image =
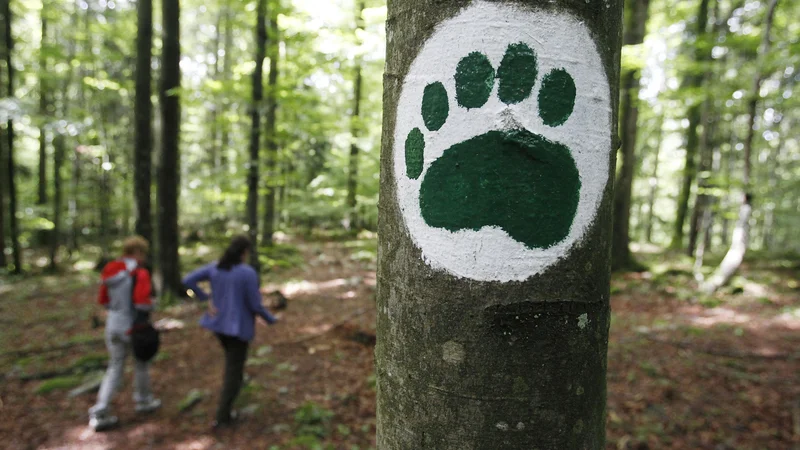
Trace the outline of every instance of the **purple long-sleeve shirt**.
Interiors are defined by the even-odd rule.
[[[256,314],[272,325],[277,320],[264,308],[260,291],[258,275],[252,267],[243,263],[235,265],[228,271],[217,268],[217,263],[213,262],[187,275],[183,281],[184,285],[194,291],[198,298],[205,301],[210,296],[196,284],[201,281],[210,281],[213,297],[212,302],[217,311],[214,317],[206,313],[200,321],[200,325],[214,332],[235,337],[249,342],[254,336],[254,325]]]

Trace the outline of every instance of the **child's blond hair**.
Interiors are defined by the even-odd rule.
[[[127,237],[123,243],[123,256],[132,256],[139,251],[145,254],[149,253],[149,243],[144,237],[136,235],[136,236]]]

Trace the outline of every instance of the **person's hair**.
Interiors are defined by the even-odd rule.
[[[147,254],[149,251],[149,243],[144,237],[140,236],[132,236],[125,239],[123,243],[123,256],[134,256],[135,253],[140,252]]]
[[[229,245],[218,262],[217,267],[222,270],[231,270],[232,267],[242,262],[242,258],[245,252],[251,249],[252,244],[247,236],[238,236],[233,238]]]

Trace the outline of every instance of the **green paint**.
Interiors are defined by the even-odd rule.
[[[429,167],[420,189],[420,203],[422,215],[428,225],[454,231],[465,229],[478,230],[487,226],[499,226],[513,238],[531,248],[548,248],[564,239],[568,234],[577,209],[581,182],[578,171],[568,148],[525,130],[492,131],[451,146]]]
[[[517,43],[509,45],[498,70],[499,86],[498,96],[503,103],[510,104],[515,104],[521,102],[529,97],[536,80],[538,73],[536,56],[533,50],[527,45],[523,43]]]
[[[540,114],[545,124],[553,127],[561,125],[566,121],[573,111],[576,94],[576,88],[573,78],[563,69],[554,69],[544,77],[538,99]]]
[[[495,73],[491,63],[486,56],[479,52],[473,52],[460,60],[457,66],[455,75],[456,89],[456,98],[459,105],[468,109],[481,107],[487,102],[494,84]]]
[[[417,179],[421,175],[423,168],[423,161],[425,144],[423,134],[419,128],[414,128],[409,134],[405,143],[405,156],[407,176],[412,179]]]
[[[420,205],[423,218],[429,226],[455,231],[466,229],[478,230],[488,226],[500,227],[514,239],[531,248],[549,248],[567,237],[576,213],[581,184],[577,168],[568,147],[525,130],[515,129],[492,131],[451,146],[429,168],[420,188]],[[497,73],[499,80],[498,96],[505,104],[516,104],[530,97],[538,74],[536,53],[525,43],[509,44]],[[483,106],[488,100],[494,84],[495,71],[486,56],[478,52],[473,52],[460,60],[456,69],[456,98],[459,105],[469,109]],[[546,125],[555,126],[563,124],[572,113],[576,92],[574,80],[564,69],[554,69],[544,77],[538,100],[541,117]],[[444,84],[437,82],[425,86],[421,110],[425,126],[431,131],[440,130],[449,116],[448,96]],[[423,170],[425,141],[419,127],[409,133],[405,144],[406,168],[409,179],[419,179]]]
[[[449,113],[449,104],[447,92],[444,86],[441,82],[436,82],[427,85],[424,90],[422,104],[422,114],[425,125],[430,131],[437,131],[444,125]]]

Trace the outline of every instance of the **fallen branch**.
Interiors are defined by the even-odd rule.
[[[349,315],[329,328],[322,331],[304,336],[300,338],[278,342],[272,345],[274,346],[295,345],[309,341],[322,336],[345,325],[352,320],[363,315],[369,311],[369,308],[362,308]]]
[[[793,360],[800,359],[800,353],[788,353],[766,354],[747,352],[743,352],[720,350],[705,348],[700,348],[683,341],[674,341],[645,334],[646,339],[655,342],[673,346],[678,348],[707,354],[715,356],[735,358],[750,358],[772,360]]]

